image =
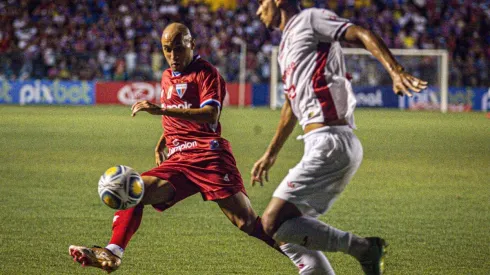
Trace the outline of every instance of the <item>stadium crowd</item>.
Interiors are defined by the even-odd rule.
[[[238,81],[239,72],[240,44],[246,42],[248,51],[246,60],[248,80],[256,83],[268,82],[270,74],[270,56],[272,48],[280,42],[280,32],[266,30],[256,16],[257,0],[236,0],[235,9],[214,9],[198,0],[179,1],[175,0],[152,1],[144,0],[57,0],[1,0],[0,5],[0,78],[13,80],[34,78],[95,80],[142,80],[159,79],[162,71],[167,67],[161,52],[160,36],[164,26],[173,21],[179,21],[189,26],[197,39],[197,52],[217,66],[228,81]],[[489,86],[490,34],[490,8],[487,0],[316,0],[305,0],[302,4],[306,7],[314,6],[332,9],[340,16],[351,19],[354,23],[372,29],[382,37],[391,48],[446,49],[450,52],[450,86]],[[432,58],[426,62],[436,62]]]

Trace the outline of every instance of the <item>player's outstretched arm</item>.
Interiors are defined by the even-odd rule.
[[[374,33],[359,26],[353,25],[348,28],[345,32],[343,38],[344,41],[361,45],[367,50],[372,53],[373,56],[377,58],[389,73],[393,81],[393,91],[398,95],[403,95],[412,96],[409,90],[416,92],[419,92],[427,87],[427,82],[417,78],[404,71],[404,68],[395,59],[382,39]]]
[[[263,183],[263,178],[265,175],[265,180],[269,181],[268,175],[268,171],[274,163],[281,148],[294,129],[297,119],[293,113],[290,104],[289,100],[286,101],[282,108],[281,113],[281,118],[278,127],[274,136],[268,148],[262,157],[255,163],[251,172],[251,185],[254,186],[255,182],[259,182],[262,187]]]
[[[135,103],[132,107],[132,116],[134,117],[137,113],[141,111],[145,111],[153,115],[162,115],[174,117],[198,122],[207,123],[216,123],[219,115],[218,107],[210,105],[207,105],[201,108],[191,108],[187,109],[173,108],[162,108],[159,106],[148,101],[142,101]]]

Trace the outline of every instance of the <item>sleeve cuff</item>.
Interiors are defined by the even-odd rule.
[[[337,30],[334,36],[334,40],[337,41],[340,39],[347,29],[349,27],[353,25],[353,24],[349,22],[345,22],[347,23],[342,24]]]
[[[216,106],[220,108],[221,107],[221,103],[217,100],[213,99],[209,99],[207,100],[206,100],[200,104],[200,108],[205,107],[203,106],[209,105]]]

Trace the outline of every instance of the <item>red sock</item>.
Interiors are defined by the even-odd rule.
[[[267,244],[275,249],[279,249],[278,248],[274,239],[266,234],[264,230],[262,225],[260,216],[258,216],[256,220],[253,232],[249,235],[261,240]]]
[[[113,221],[112,233],[112,237],[109,243],[117,245],[124,249],[125,249],[127,245],[131,238],[138,229],[141,223],[143,212],[144,205],[138,204],[137,206],[124,210],[120,210],[115,213]]]

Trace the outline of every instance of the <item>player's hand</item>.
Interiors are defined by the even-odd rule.
[[[161,107],[148,101],[139,101],[132,105],[131,109],[132,111],[132,116],[133,118],[136,114],[137,113],[141,111],[145,111],[153,115],[163,115],[163,111],[164,111]]]
[[[157,167],[161,165],[167,158],[167,156],[165,152],[164,151],[160,151],[156,150],[155,153],[155,159]]]
[[[394,93],[400,96],[405,95],[411,97],[412,95],[410,92],[410,90],[417,93],[426,88],[428,83],[409,74],[402,69],[391,74],[393,82],[393,89]]]
[[[265,179],[268,183],[269,179],[268,174],[268,170],[271,168],[274,163],[276,159],[276,157],[274,156],[270,156],[266,153],[255,163],[251,172],[251,185],[254,186],[255,182],[259,182],[262,187],[263,185],[263,178],[265,175]]]

